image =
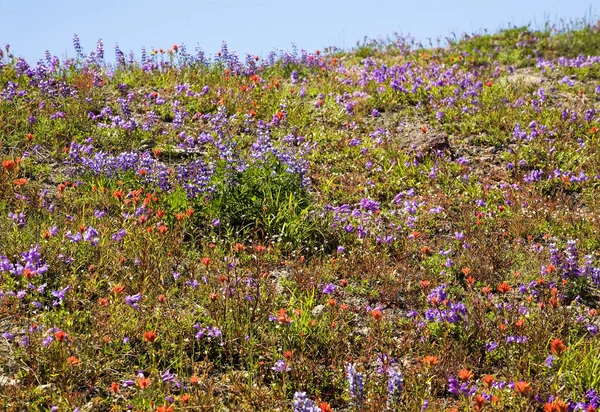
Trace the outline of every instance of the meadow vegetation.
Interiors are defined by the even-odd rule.
[[[128,56],[117,47],[115,63],[108,62],[102,41],[87,54],[74,35],[75,58],[62,60],[48,53],[40,62],[26,62],[7,45],[0,52],[0,403],[2,410],[85,411],[97,410],[400,411],[596,411],[600,404],[600,311],[600,23],[575,23],[561,29],[521,27],[422,44],[402,36],[360,43],[352,50],[274,52],[265,57],[235,55],[225,45],[214,57],[181,44]]]

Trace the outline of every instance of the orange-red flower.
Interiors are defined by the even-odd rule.
[[[425,365],[430,366],[437,365],[439,362],[439,360],[436,356],[428,355],[423,358],[422,357],[422,361]]]
[[[531,384],[527,382],[524,381],[514,382],[514,387],[516,391],[520,394],[524,396],[528,394],[531,390]]]
[[[28,180],[25,178],[19,178],[14,181],[14,185],[20,187],[24,186],[28,184]]]
[[[111,384],[110,391],[113,393],[119,393],[120,389],[119,384],[116,382],[112,382]]]
[[[283,308],[278,311],[277,320],[278,322],[282,324],[287,325],[293,321],[287,316],[287,310],[284,308]]]
[[[471,380],[474,376],[473,372],[467,369],[463,369],[458,372],[458,378],[464,382]]]
[[[486,402],[486,398],[479,394],[477,395],[476,395],[474,399],[475,403],[475,409],[479,411],[483,406]]]
[[[544,405],[544,412],[567,412],[568,410],[568,405],[564,402],[558,399],[556,399],[551,403],[549,402]]]
[[[503,293],[507,293],[508,292],[512,289],[510,285],[504,282],[503,282],[499,284],[497,288],[499,292]]]
[[[192,376],[189,381],[192,386],[199,386],[200,381],[198,377],[196,376]]]
[[[137,381],[137,385],[143,390],[147,389],[151,385],[151,381],[147,378],[146,377],[142,377]]]
[[[55,333],[55,338],[57,341],[62,342],[66,339],[67,335],[64,331],[59,331]]]
[[[320,402],[318,406],[321,411],[324,412],[332,412],[332,409],[328,402]]]
[[[75,365],[79,364],[80,360],[76,357],[75,356],[71,356],[67,358],[67,362],[71,365],[75,366]]]
[[[8,159],[6,161],[5,159],[2,163],[3,168],[8,172],[8,171],[12,171],[16,166],[16,164],[14,160]]]
[[[383,318],[383,314],[382,314],[381,310],[377,309],[375,309],[371,311],[371,316],[372,316],[374,320],[378,321],[382,319]]]
[[[557,339],[552,340],[550,344],[550,349],[552,353],[553,354],[558,356],[565,352],[568,349],[561,340],[557,338]]]
[[[156,340],[157,336],[157,334],[153,331],[145,331],[143,337],[144,335],[144,340],[147,342],[153,342]]]
[[[202,265],[209,266],[211,262],[210,258],[206,257],[202,258],[201,261]]]
[[[173,404],[169,406],[164,405],[156,409],[156,412],[174,412],[174,406]]]
[[[190,398],[190,395],[188,394],[183,394],[181,397],[181,401],[183,405],[187,404]]]
[[[493,383],[495,380],[495,379],[492,375],[486,374],[482,379],[482,381],[487,388],[490,388]]]

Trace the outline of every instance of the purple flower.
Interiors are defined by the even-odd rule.
[[[292,369],[281,359],[277,361],[276,361],[274,365],[271,369],[275,371],[281,373],[288,372]]]
[[[336,287],[334,284],[328,283],[323,287],[322,292],[324,294],[330,295],[335,292]]]
[[[125,296],[125,300],[126,304],[134,308],[134,309],[138,309],[139,305],[137,304],[141,301],[142,297],[142,296],[139,292],[138,294]]]
[[[354,364],[351,363],[346,366],[347,378],[349,384],[349,388],[351,397],[356,404],[360,407],[362,406],[363,397],[364,393],[364,382],[363,375],[356,371]]]
[[[400,371],[397,368],[393,367],[387,372],[389,376],[387,389],[388,393],[388,405],[392,406],[399,403],[401,398],[402,392],[404,387],[404,383],[402,375]]]
[[[293,400],[293,404],[294,412],[320,412],[321,410],[312,400],[308,399],[307,394],[304,392],[297,391],[294,395]]]

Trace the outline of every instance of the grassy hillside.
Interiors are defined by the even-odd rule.
[[[129,56],[116,48],[116,64],[108,63],[101,40],[93,52],[84,52],[74,36],[76,58],[63,61],[49,54],[37,63],[19,59],[7,45],[0,53],[0,405],[4,410],[85,411],[97,410],[400,411],[595,411],[600,401],[600,317],[600,24],[578,24],[562,29],[533,30],[524,27],[423,45],[402,37],[359,43],[353,51],[275,52],[264,58],[231,54],[226,45],[214,56],[179,45]]]

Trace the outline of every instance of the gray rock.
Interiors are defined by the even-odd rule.
[[[420,134],[412,134],[402,143],[402,147],[409,149],[414,149],[422,153],[451,150],[447,134],[443,133],[422,133]]]
[[[320,304],[320,305],[315,306],[312,311],[312,315],[317,318],[319,318],[322,314],[325,309],[325,305]]]

